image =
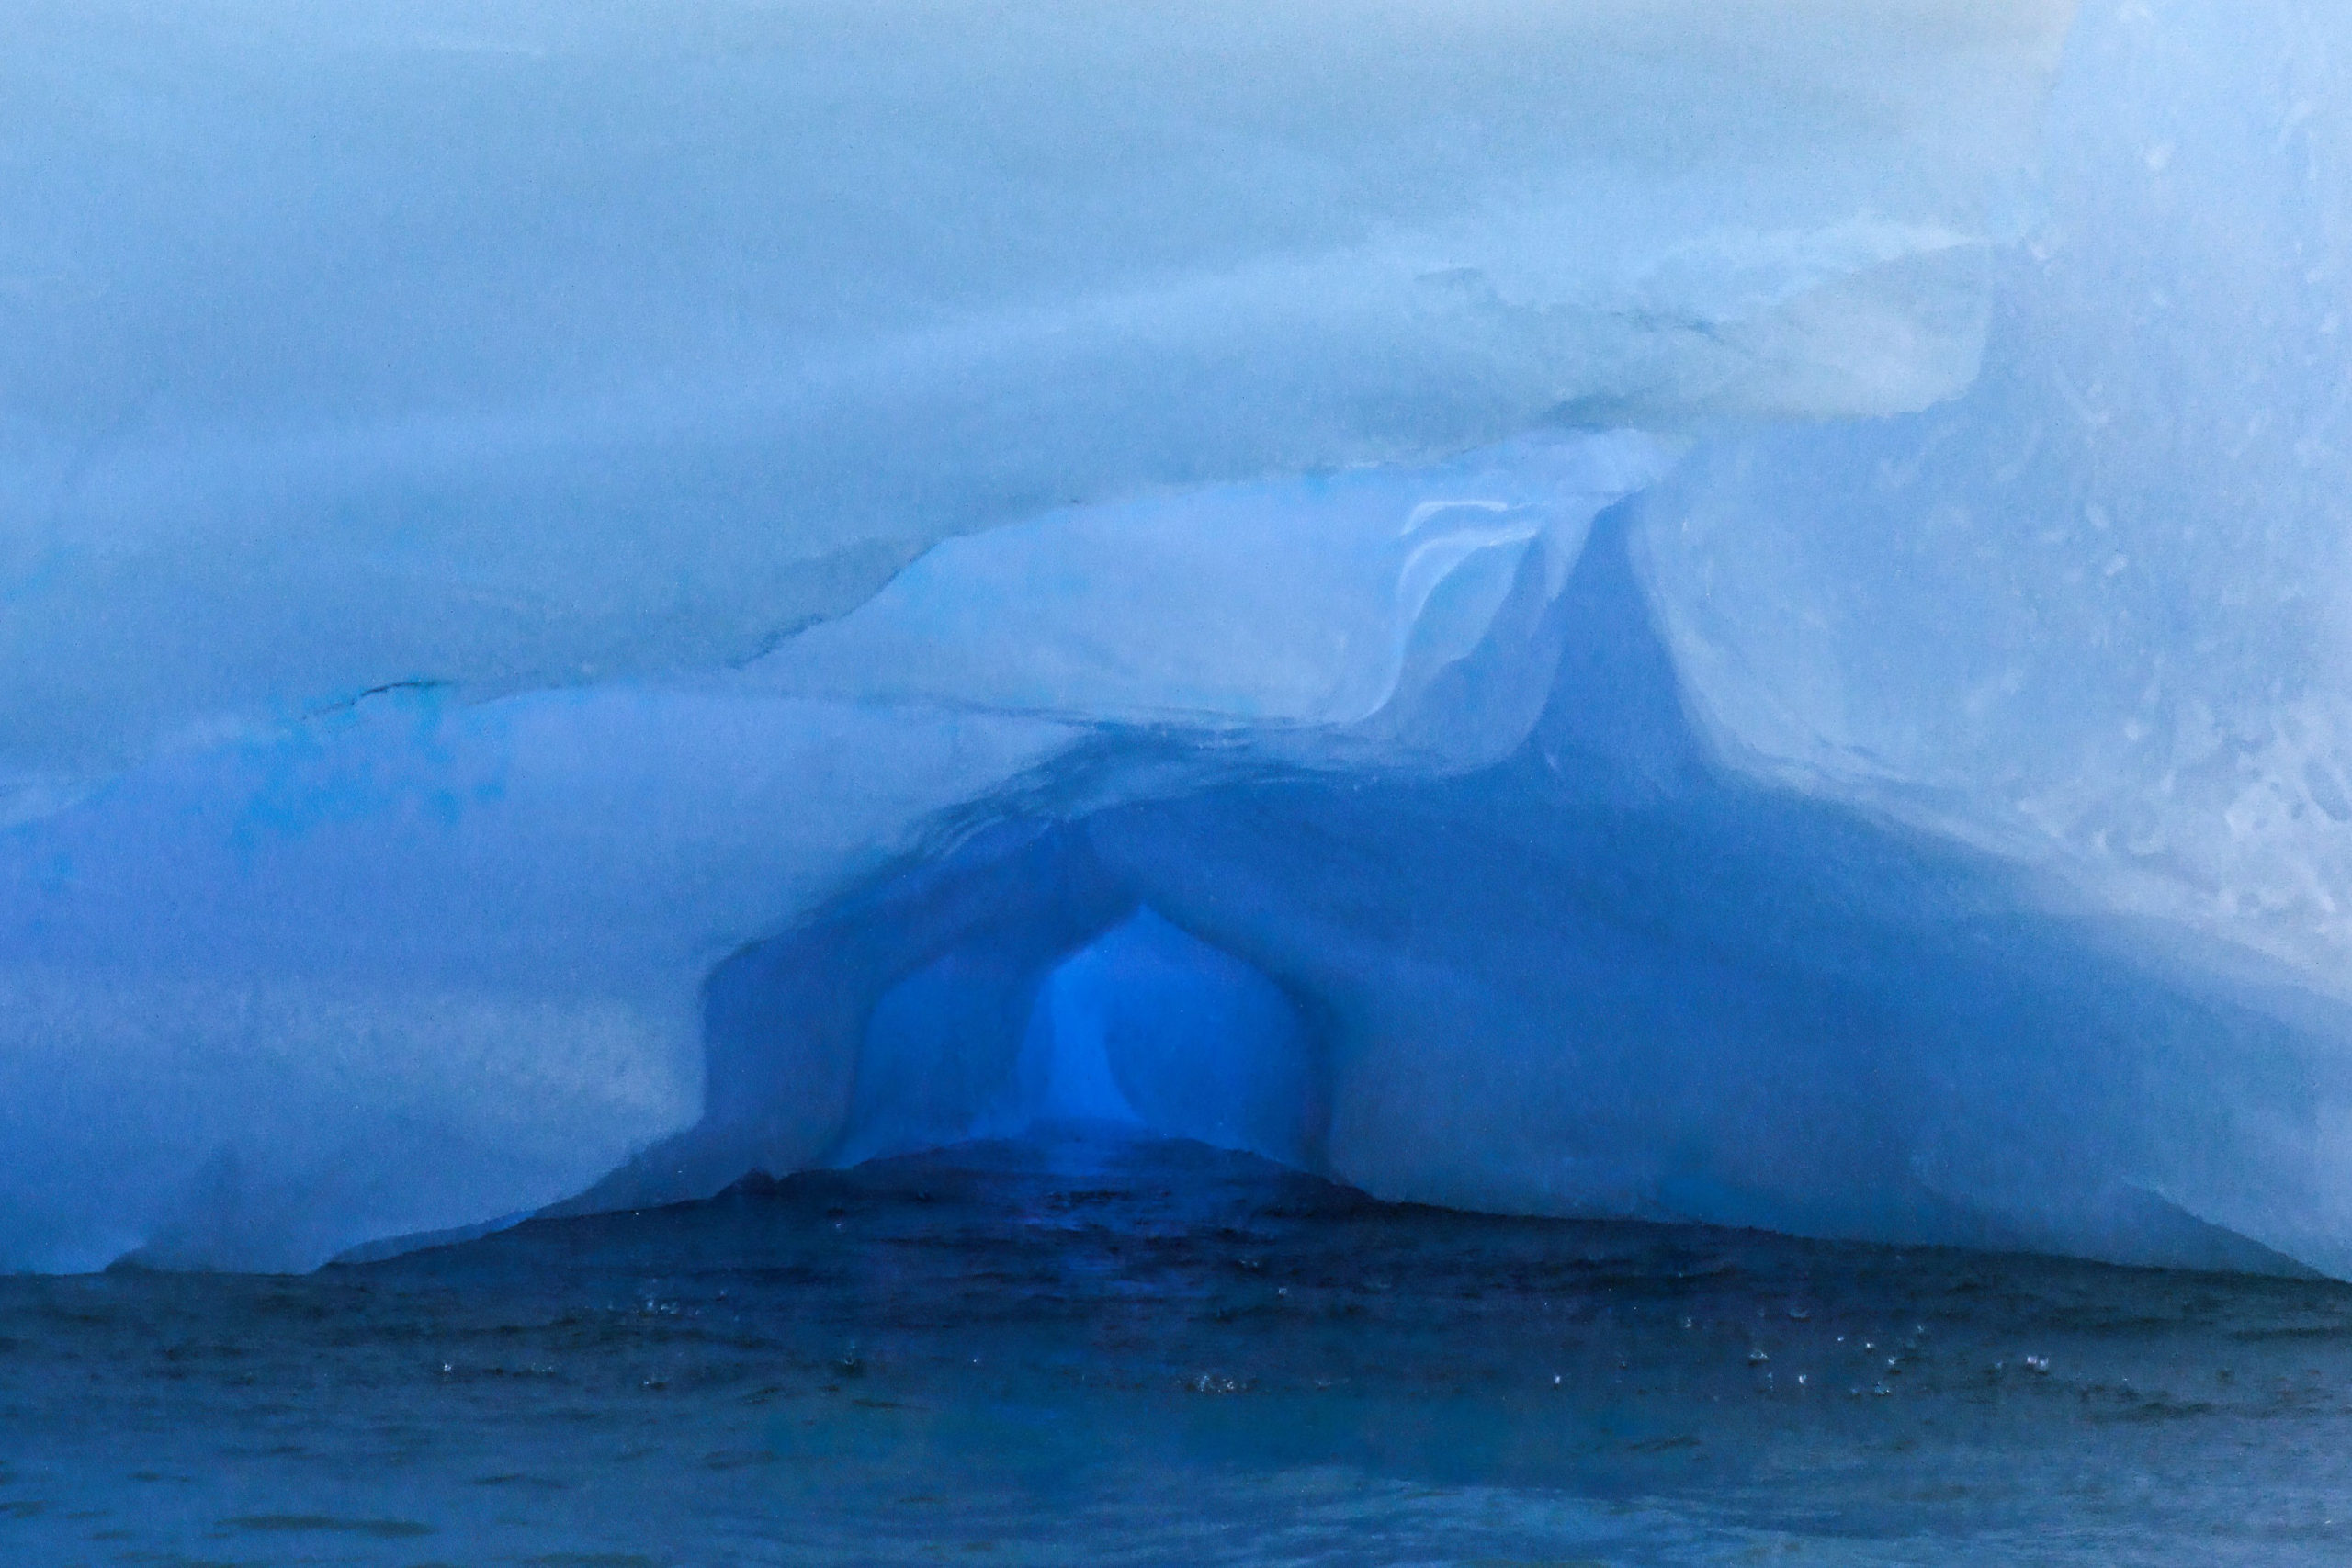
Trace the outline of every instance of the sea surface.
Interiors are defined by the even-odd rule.
[[[2132,1270],[2028,1258],[1807,1243],[1725,1230],[1492,1218],[1396,1205],[1200,1145],[1072,1130],[745,1185],[706,1204],[533,1224],[470,1242],[290,1279],[151,1273],[0,1280],[0,1564],[534,1564],[543,1568],[702,1568],[765,1563],[1475,1564],[2352,1564],[2352,1288],[2324,1282]]]

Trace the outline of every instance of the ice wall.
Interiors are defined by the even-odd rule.
[[[1967,380],[1981,334],[1987,246],[2014,234],[2033,107],[2068,7],[2060,0],[1539,1],[933,5],[910,0],[367,0],[323,8],[292,0],[15,0],[0,60],[0,491],[9,612],[0,626],[0,765],[28,811],[175,735],[288,718],[390,683],[444,683],[472,694],[698,670],[752,658],[804,624],[850,609],[932,543],[1064,506],[1357,464],[1442,457],[1556,418],[1679,421],[1702,409],[1820,413],[1921,407]]]
[[[1984,376],[1963,396],[1914,417],[1767,433],[1703,448],[1645,541],[1650,582],[1713,736],[1746,765],[2057,866],[2098,898],[2288,959],[2312,981],[2343,991],[2352,962],[2352,395],[2345,340],[2352,279],[2352,25],[2325,5],[2086,6],[2051,111],[2044,223],[2003,262]]]
[[[666,1202],[770,1173],[1098,1112],[1286,1159],[1399,1199],[2352,1275],[2352,794],[2342,328],[2351,22],[2304,0],[1947,4],[1944,0],[1091,6],[211,4],[14,8],[0,72],[0,1267],[308,1266],[351,1246],[542,1209]]]
[[[89,1268],[129,1251],[155,1260],[301,1268],[372,1237],[461,1226],[537,1206],[587,1185],[649,1139],[697,1115],[703,1099],[700,980],[745,934],[784,921],[915,846],[927,817],[1002,784],[1061,743],[1054,726],[673,693],[560,694],[464,710],[410,701],[273,740],[174,759],[12,834],[0,880],[0,1205],[10,1267]]]

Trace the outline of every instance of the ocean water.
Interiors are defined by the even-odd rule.
[[[1082,1127],[744,1186],[705,1204],[527,1224],[470,1242],[290,1278],[144,1273],[0,1280],[0,1562],[14,1564],[537,1564],[550,1568],[696,1568],[738,1563],[2352,1563],[2352,1289],[2331,1282],[2132,1270],[2029,1258],[1811,1243],[1712,1229],[1495,1218],[1385,1204],[1244,1156]]]

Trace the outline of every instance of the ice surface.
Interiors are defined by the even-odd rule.
[[[216,4],[16,7],[0,65],[0,1265],[310,1267],[348,1247],[541,1210],[635,1207],[1079,1115],[1250,1149],[1395,1199],[2243,1269],[2352,1268],[2352,575],[2345,331],[2352,23],[2316,5],[1923,0],[973,6]]]
[[[0,761],[30,807],[189,728],[289,716],[395,682],[446,682],[477,693],[701,669],[753,656],[811,619],[849,610],[931,543],[1080,502],[1458,452],[1554,419],[1680,421],[1702,410],[1833,413],[1921,407],[1967,380],[1982,333],[1987,247],[2018,232],[2035,107],[2069,7],[2061,0],[1805,0],[1794,6],[1663,0],[1182,4],[466,0],[199,0],[185,6],[23,0],[0,65],[0,503],[9,519]]]
[[[1645,568],[1698,709],[1742,765],[1976,839],[2060,870],[2096,898],[2289,959],[2307,981],[2344,994],[2352,961],[2352,393],[2344,348],[2352,284],[2352,23],[2331,6],[2175,4],[2086,6],[2052,110],[2044,224],[2003,263],[1984,376],[1962,398],[1914,417],[1781,432],[1707,446],[1683,471],[1646,536]]]
[[[469,710],[399,704],[268,743],[185,757],[130,777],[74,810],[17,829],[0,886],[0,996],[6,1259],[11,1267],[96,1267],[134,1247],[158,1260],[301,1268],[370,1237],[461,1225],[539,1206],[587,1184],[650,1139],[695,1117],[701,1099],[700,983],[744,933],[786,919],[912,847],[926,817],[1002,783],[1058,745],[1059,731],[1034,721],[893,715],[775,700],[610,691],[526,698]]]

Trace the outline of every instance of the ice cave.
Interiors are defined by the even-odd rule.
[[[2308,0],[0,0],[0,1553],[17,1561],[411,1562],[428,1534],[485,1563],[930,1562],[949,1495],[967,1549],[1053,1562],[1745,1561],[1842,1536],[1837,1562],[2018,1561],[2063,1494],[2082,1562],[2342,1562],[2352,1282],[2352,7]],[[1199,1518],[1136,1512],[1176,1474],[1198,1480]],[[1904,1473],[1903,1504],[1823,1477]]]
[[[356,1247],[563,1211],[703,1198],[738,1180],[931,1146],[1089,1106],[1408,1200],[1483,1212],[1692,1221],[1834,1237],[2352,1276],[2352,404],[2343,347],[2352,248],[2352,28],[2301,0],[1645,0],[967,5],[211,0],[180,6],[17,1],[0,68],[0,1266],[309,1269]]]

